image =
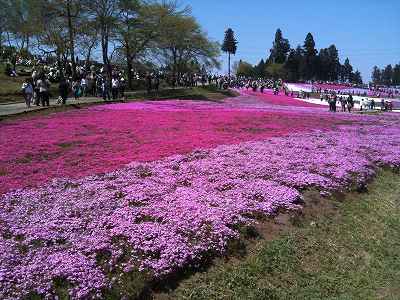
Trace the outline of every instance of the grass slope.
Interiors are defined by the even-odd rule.
[[[400,176],[384,170],[370,186],[368,193],[347,195],[344,199],[324,199],[319,201],[330,201],[335,210],[322,208],[318,218],[315,214],[305,218],[285,234],[270,241],[262,239],[257,242],[251,252],[242,259],[236,261],[232,260],[216,265],[203,273],[198,273],[185,280],[173,291],[156,295],[158,299],[400,299]]]
[[[215,86],[199,86],[201,87],[189,88],[181,88],[160,90],[158,93],[152,92],[150,95],[145,92],[127,93],[127,102],[143,101],[144,100],[160,101],[170,99],[192,100],[216,102],[219,102],[226,98],[239,96],[237,92],[230,90],[220,90]],[[65,111],[73,109],[80,109],[95,105],[104,104],[102,98],[98,98],[98,102],[88,103],[74,103],[74,101],[69,99],[66,106],[61,106],[57,105],[44,109],[35,110],[14,115],[0,117],[0,121],[8,119],[16,119],[41,115],[47,115],[52,113]],[[116,101],[109,101],[106,103],[119,102],[123,102],[121,99]]]

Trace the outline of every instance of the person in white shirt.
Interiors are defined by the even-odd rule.
[[[112,78],[111,84],[112,90],[112,94],[113,100],[116,100],[118,98],[119,90],[119,81],[117,77],[113,77],[115,78]]]
[[[84,76],[81,80],[81,88],[83,96],[86,97],[87,93],[87,81],[85,77]]]
[[[29,79],[26,79],[24,83],[23,83],[21,88],[25,101],[27,107],[30,108],[31,100],[32,102],[33,92],[33,87]]]
[[[49,106],[49,93],[50,83],[48,79],[43,75],[42,74],[41,80],[40,78],[37,82],[37,84],[39,88],[39,93],[41,101],[43,107],[45,106]]]

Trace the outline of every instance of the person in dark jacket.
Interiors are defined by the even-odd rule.
[[[60,96],[62,99],[62,104],[65,105],[68,97],[69,91],[69,84],[65,78],[61,78],[59,85],[59,92]]]
[[[152,89],[152,78],[151,74],[148,73],[146,76],[145,81],[146,88],[147,92],[147,94],[151,94],[150,93]]]

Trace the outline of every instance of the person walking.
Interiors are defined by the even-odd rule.
[[[74,99],[76,100],[80,100],[79,99],[81,95],[81,90],[80,81],[78,80],[74,80],[72,84],[72,90],[74,95]]]
[[[101,89],[103,98],[104,101],[111,100],[110,93],[110,81],[108,77],[104,78],[101,85]]]
[[[148,73],[146,77],[146,86],[147,94],[150,94],[152,87],[152,76]]]
[[[119,81],[117,77],[115,75],[112,79],[111,84],[112,92],[112,96],[113,100],[117,100],[119,92]]]
[[[354,104],[353,101],[352,95],[350,95],[347,100],[347,108],[349,113],[351,113],[351,109],[352,109]]]
[[[82,96],[86,97],[87,96],[88,86],[88,81],[86,77],[87,76],[83,76],[80,83],[81,87],[81,92]]]
[[[59,84],[59,93],[62,100],[62,104],[65,106],[69,91],[69,84],[65,78],[63,77],[62,77]]]
[[[29,79],[30,78],[26,79],[24,83],[23,83],[21,88],[25,101],[27,107],[30,108],[33,95],[33,87]]]
[[[159,76],[157,74],[154,79],[154,88],[157,93],[158,93],[160,84]]]
[[[41,101],[42,106],[50,106],[49,101],[50,94],[49,93],[50,84],[49,80],[44,76],[46,75],[42,75],[41,80],[40,78],[37,82],[37,84],[39,88],[39,93]]]
[[[347,102],[345,98],[341,97],[340,102],[341,102],[341,106],[342,110],[340,111],[345,112],[346,112],[346,106]]]
[[[383,99],[381,99],[381,111],[384,111],[386,109],[385,104],[385,100]]]
[[[125,91],[126,86],[126,82],[124,77],[122,75],[120,78],[119,86],[119,90],[120,98],[122,98],[125,102],[126,98]]]
[[[374,110],[375,108],[375,101],[376,100],[372,99],[371,100],[370,106],[371,110]]]
[[[37,80],[33,80],[33,87],[34,93],[33,95],[34,103],[36,106],[40,106],[40,93],[39,89],[40,91],[38,84],[39,79],[35,79]]]
[[[333,96],[333,112],[336,112],[337,110],[337,96],[335,93]]]

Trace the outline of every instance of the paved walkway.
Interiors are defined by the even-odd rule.
[[[0,117],[4,117],[9,116],[21,114],[28,112],[41,110],[48,109],[48,107],[37,106],[33,105],[28,109],[23,101],[18,103],[10,103],[0,104]],[[97,103],[101,104],[106,102],[100,97],[81,97],[78,101],[73,98],[68,98],[66,106],[67,105],[86,104]],[[126,92],[129,102],[129,97],[136,95],[142,95],[147,92],[143,90],[139,90],[137,91],[132,91]],[[50,107],[60,107],[61,105],[57,103],[57,99],[50,99]],[[184,87],[179,87],[175,88],[170,87],[159,90],[161,91],[178,89],[189,89]],[[121,102],[123,100],[122,99],[107,101],[107,103],[117,102]]]
[[[1,104],[0,107],[0,117],[15,115],[20,114],[27,112],[42,110],[49,108],[47,107],[37,106],[33,105],[32,104],[30,108],[27,108],[25,103],[11,103],[7,104]],[[95,103],[104,103],[103,99],[101,98],[97,98],[91,97],[89,98],[81,98],[78,100],[74,100],[73,98],[69,98],[66,105],[82,104]],[[50,99],[50,107],[60,107],[61,105],[57,103],[57,99]]]
[[[59,107],[63,106],[61,104],[57,104],[57,99],[50,99],[50,106],[48,107],[37,106],[32,104],[30,108],[27,108],[25,103],[16,103],[0,104],[0,117],[10,116],[15,115],[22,114],[27,112],[43,110],[50,108]],[[66,106],[76,105],[78,104],[105,103],[103,99],[98,97],[81,97],[78,101],[73,98],[67,98]],[[117,100],[113,100],[107,101],[107,103],[118,102],[122,102],[122,98]]]

